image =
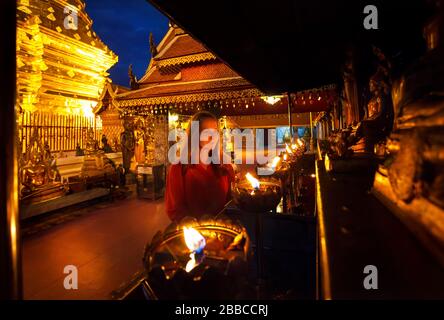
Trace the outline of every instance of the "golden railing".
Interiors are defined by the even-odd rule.
[[[49,144],[51,152],[72,151],[76,149],[78,143],[83,150],[86,145],[86,136],[88,128],[93,128],[95,137],[100,143],[102,132],[102,128],[96,126],[96,122],[94,118],[80,115],[62,115],[49,113],[33,112],[24,112],[19,116],[18,130],[19,138],[21,142],[23,153],[29,144],[34,130],[37,129],[42,142]]]

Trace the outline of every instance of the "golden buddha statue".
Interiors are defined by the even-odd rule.
[[[33,133],[30,144],[27,148],[23,162],[24,164],[20,171],[22,187],[21,192],[21,199],[30,202],[37,202],[54,198],[63,195],[65,191],[65,189],[61,183],[55,181],[59,175],[56,167],[54,158],[51,155],[48,143],[43,145],[38,134],[37,129]]]
[[[81,171],[81,177],[86,177],[101,176],[107,174],[114,174],[115,172],[114,166],[111,160],[107,158],[104,151],[99,149],[98,141],[94,138],[94,132],[92,128],[90,128],[87,133],[87,137],[84,160]]]
[[[89,128],[88,132],[87,133],[87,139],[85,153],[87,155],[92,155],[96,154],[99,150],[98,143],[94,136],[94,132],[92,128]]]

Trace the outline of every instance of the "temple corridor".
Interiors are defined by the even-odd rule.
[[[165,228],[169,221],[163,210],[163,200],[151,202],[131,198],[114,201],[73,219],[25,237],[23,241],[23,257],[24,295],[25,299],[109,299],[111,292],[130,279],[134,274],[142,269],[142,257],[144,246],[158,230]],[[65,290],[63,283],[66,276],[63,272],[66,265],[75,265],[78,269],[78,290]]]

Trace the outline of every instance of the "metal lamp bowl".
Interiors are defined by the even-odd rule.
[[[290,167],[289,164],[288,164],[284,162],[284,163],[281,164],[277,170],[276,168],[274,175],[273,173],[272,177],[280,180],[285,180],[288,178],[289,174]]]
[[[243,278],[242,273],[246,266],[249,249],[249,237],[241,222],[235,222],[223,215],[216,218],[209,216],[204,216],[198,219],[191,217],[185,217],[178,224],[172,223],[162,232],[156,233],[150,243],[146,246],[143,260],[145,268],[146,277],[143,281],[143,288],[145,296],[149,299],[177,299],[184,296],[192,297],[196,295],[200,298],[205,295],[206,290],[217,296],[228,290],[225,286],[231,286],[230,282],[236,274]],[[190,253],[184,241],[183,230],[185,226],[194,228],[206,238],[206,245],[203,252],[204,258],[200,264],[189,272],[185,272],[185,267],[190,257]],[[219,285],[210,285],[216,274]],[[233,245],[239,237],[243,240],[232,250]]]
[[[260,181],[260,187],[258,190],[254,190],[248,181],[242,181],[236,185],[233,191],[233,199],[236,205],[242,210],[250,212],[265,212],[275,210],[281,199],[281,183],[275,179],[270,179],[265,181],[263,180]]]

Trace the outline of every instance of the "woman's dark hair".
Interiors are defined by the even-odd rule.
[[[217,125],[217,129],[219,129],[219,122],[216,116],[212,113],[208,111],[199,111],[192,116],[189,121],[186,131],[188,139],[188,164],[182,164],[184,171],[189,167],[194,166],[191,163],[191,156],[192,152],[191,147],[191,125],[193,121],[199,121],[199,128],[204,120],[209,119],[216,121]],[[225,175],[229,174],[229,173],[225,165],[211,163],[212,168],[214,169],[217,174],[221,175]]]

